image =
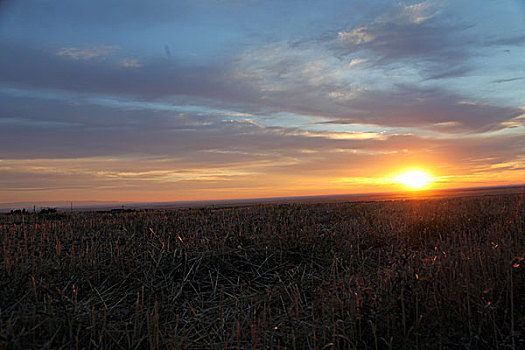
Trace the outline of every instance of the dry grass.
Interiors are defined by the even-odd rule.
[[[186,210],[113,214],[0,215],[0,348],[124,348],[294,348],[391,349],[395,348],[454,349],[525,349],[525,260],[525,214],[522,197],[509,195],[473,198],[359,203],[270,205],[243,208]]]

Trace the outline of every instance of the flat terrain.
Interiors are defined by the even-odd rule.
[[[272,204],[309,203],[313,204],[322,203],[357,202],[426,199],[450,198],[476,196],[509,195],[524,193],[525,184],[521,185],[488,187],[445,189],[429,189],[422,191],[411,191],[376,193],[361,193],[330,195],[316,195],[306,196],[232,199],[159,202],[127,202],[95,201],[48,201],[0,203],[0,213],[10,212],[11,210],[24,208],[29,211],[38,210],[45,208],[56,208],[62,211],[71,211],[71,207],[77,212],[109,210],[117,208],[136,209],[142,210],[147,209],[160,210],[202,208],[220,208],[237,207]]]
[[[24,349],[31,348],[246,348],[437,349],[525,349],[525,204],[522,192],[509,193],[403,200],[357,202],[268,204],[234,208],[209,208],[106,214],[89,213],[15,214],[0,214],[0,348]]]

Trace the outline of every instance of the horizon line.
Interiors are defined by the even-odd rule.
[[[305,199],[328,198],[366,196],[381,196],[404,195],[404,197],[423,197],[432,193],[436,193],[451,191],[467,191],[507,189],[525,187],[525,184],[514,184],[506,185],[484,186],[448,188],[397,191],[367,192],[362,192],[331,194],[319,194],[287,196],[254,197],[242,198],[204,199],[177,200],[167,201],[130,201],[108,200],[76,200],[30,201],[8,202],[0,202],[0,212],[16,209],[47,208],[54,206],[57,209],[68,209],[72,208],[73,210],[107,208],[113,206],[125,206],[137,208],[146,208],[139,205],[146,205],[153,206],[160,210],[162,205],[181,205],[185,204],[189,205],[194,204],[208,205],[219,204],[250,204],[255,202],[293,200],[298,201]],[[74,206],[75,201],[79,206]],[[65,205],[70,202],[72,205]]]

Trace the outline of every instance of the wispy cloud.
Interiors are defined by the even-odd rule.
[[[138,59],[125,59],[121,61],[121,63],[122,67],[129,68],[138,68],[142,66],[142,65]]]
[[[399,5],[385,14],[374,19],[371,23],[339,31],[337,37],[333,44],[335,52],[342,57],[361,52],[367,53],[376,64],[385,65],[403,61],[407,65],[415,67],[423,77],[432,78],[464,75],[468,70],[466,63],[469,56],[468,51],[471,44],[469,37],[462,37],[462,31],[469,26],[462,24],[451,24],[440,16],[442,3],[434,2],[425,2],[412,5]]]
[[[443,6],[443,3],[433,2],[428,1],[410,5],[401,5],[401,9],[397,11],[393,16],[398,19],[398,21],[407,23],[420,24],[435,16],[438,13],[440,5]]]
[[[75,60],[102,60],[106,58],[111,54],[118,50],[118,47],[114,46],[103,46],[99,47],[88,48],[70,47],[64,47],[58,50],[55,55],[69,58]]]

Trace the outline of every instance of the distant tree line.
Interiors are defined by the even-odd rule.
[[[10,214],[14,215],[21,214],[28,214],[29,212],[25,209],[15,209],[17,210],[12,210],[11,209]]]
[[[40,215],[55,214],[57,213],[57,209],[55,208],[43,208],[37,213]],[[11,215],[15,215],[28,214],[31,212],[27,211],[24,207],[24,209],[20,209],[12,210],[10,212]]]
[[[136,210],[135,209],[131,209],[117,208],[119,209],[101,210],[96,211],[96,213],[103,214],[108,213],[112,214],[121,213],[129,213],[136,212]]]

